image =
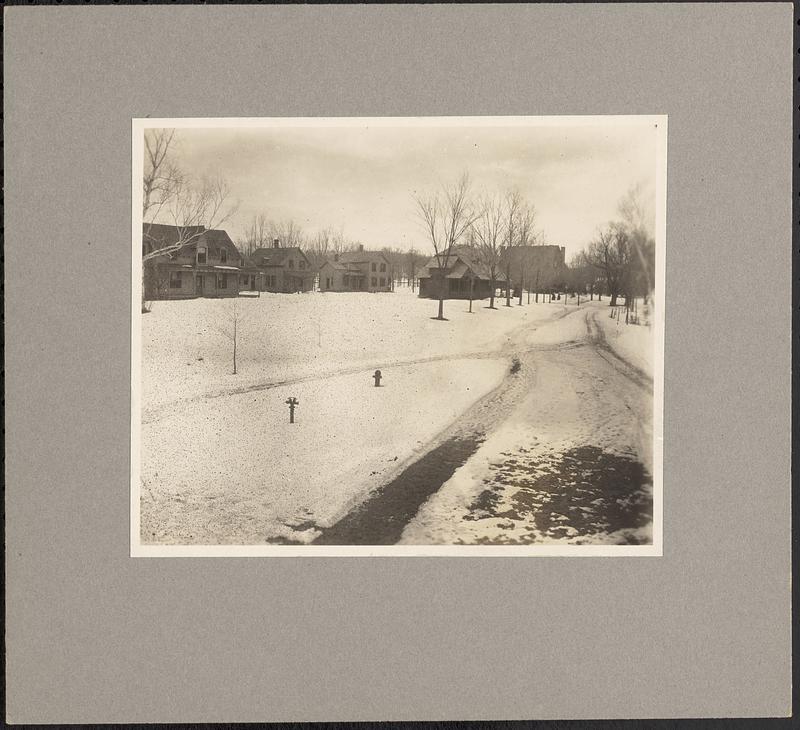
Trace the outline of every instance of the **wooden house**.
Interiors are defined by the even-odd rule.
[[[143,227],[142,256],[175,246],[179,241],[189,241],[177,250],[150,258],[144,264],[144,296],[145,300],[168,299],[183,299],[199,297],[228,297],[239,296],[239,276],[242,258],[238,250],[225,231],[195,227],[180,228],[175,226],[146,223]]]
[[[388,292],[392,291],[392,277],[391,264],[385,255],[379,251],[366,251],[362,246],[356,251],[336,254],[322,265],[319,271],[319,291],[351,291]]]
[[[434,255],[419,273],[419,297],[437,299],[441,296],[446,299],[485,299],[491,296],[492,290],[504,286],[506,279],[498,263],[493,282],[489,267],[482,263],[476,251],[468,247],[454,247],[447,256],[441,256],[441,268],[439,259]]]
[[[282,247],[278,239],[275,239],[271,248],[258,248],[251,254],[246,263],[246,272],[242,275],[247,277],[246,288],[252,290],[253,283],[259,291],[288,293],[312,291],[316,274],[309,260],[299,247]]]

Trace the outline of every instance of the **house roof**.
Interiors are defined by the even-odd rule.
[[[257,266],[278,267],[283,266],[287,258],[293,253],[298,254],[308,261],[305,255],[299,247],[262,247],[257,249],[251,254],[250,259],[251,264]]]
[[[339,256],[339,262],[346,263],[366,263],[371,262],[378,258],[382,259],[388,265],[390,262],[383,252],[379,251],[358,251],[342,252]]]
[[[446,278],[462,278],[471,271],[479,279],[492,280],[490,267],[480,260],[479,252],[468,247],[454,247],[442,261],[444,270],[453,269],[445,274]],[[431,270],[439,269],[439,263],[436,256],[433,256],[420,273],[421,278],[431,277]],[[494,278],[495,282],[505,281],[505,275],[500,271],[498,265]]]
[[[205,231],[202,237],[211,249],[220,249],[224,248],[230,252],[240,256],[239,250],[230,238],[226,231],[215,229],[210,229]]]
[[[154,249],[162,248],[177,243],[180,239],[182,233],[185,238],[201,234],[206,229],[202,226],[193,226],[182,228],[176,226],[153,223],[151,224],[143,224],[143,241],[158,244],[153,246]]]
[[[321,268],[328,265],[335,270],[349,272],[347,273],[361,274],[363,273],[354,263],[346,263],[334,260],[328,260],[323,263]]]
[[[191,240],[183,248],[194,248],[201,240],[212,250],[225,249],[236,256],[240,255],[238,249],[230,238],[226,231],[217,229],[206,229],[202,226],[193,226],[181,227],[154,223],[152,224],[143,224],[143,241],[152,244],[153,251],[164,248],[187,239]]]

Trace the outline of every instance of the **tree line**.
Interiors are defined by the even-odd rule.
[[[636,297],[644,297],[645,303],[652,295],[655,284],[655,240],[650,232],[640,186],[634,186],[621,200],[618,207],[618,218],[599,229],[595,237],[570,262],[567,284],[573,292],[593,293],[607,293],[610,298],[609,306],[616,306],[618,297],[624,297],[627,306]]]

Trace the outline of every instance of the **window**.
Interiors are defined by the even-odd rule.
[[[306,262],[302,260],[300,260],[298,264],[298,268],[301,269],[305,269],[306,267]]]
[[[386,270],[386,265],[385,263],[381,263],[380,266],[380,270],[381,272],[385,272]]]
[[[332,284],[332,278],[330,277],[326,277],[326,288],[331,288]]]
[[[383,287],[386,285],[386,281],[384,277],[381,277],[380,280],[380,286]]]
[[[205,247],[197,249],[197,264],[207,264],[207,251]]]
[[[373,262],[371,265],[371,270],[372,272],[376,272],[377,268],[376,267],[376,263]]]
[[[276,276],[274,275],[267,275],[266,278],[266,286],[271,287],[275,287],[276,285]]]
[[[216,285],[218,289],[227,289],[227,274],[217,274]]]
[[[289,269],[293,269],[294,267],[294,261],[293,259],[289,259],[288,266]]]
[[[376,287],[377,285],[377,277],[371,277],[371,285],[372,287]],[[374,264],[373,265],[374,267]]]
[[[169,285],[171,289],[181,288],[182,284],[181,272],[171,272],[170,274]]]
[[[220,251],[220,262],[222,263],[226,263],[227,261],[227,250],[223,247]]]

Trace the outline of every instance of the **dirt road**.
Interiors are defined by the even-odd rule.
[[[435,439],[428,452],[332,527],[322,530],[314,544],[475,543],[521,543],[559,541],[647,542],[652,518],[651,461],[652,380],[648,375],[616,354],[607,342],[597,318],[598,306],[563,311],[564,322],[546,324],[564,336],[533,338],[523,328],[513,333],[501,354],[518,362],[499,387],[482,399]]]

